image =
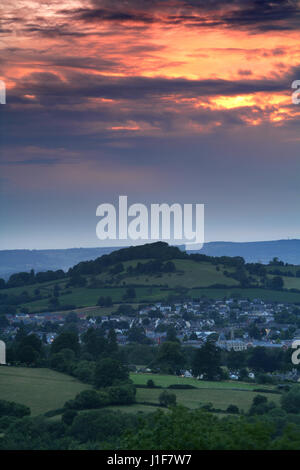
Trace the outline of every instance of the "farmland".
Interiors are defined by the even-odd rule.
[[[74,398],[75,395],[83,390],[90,388],[90,386],[80,382],[67,375],[56,372],[46,368],[0,367],[0,399],[4,400],[13,401],[23,404],[30,407],[32,416],[43,414],[48,411],[62,407],[67,400]]]
[[[30,407],[34,417],[49,411],[61,408],[67,400],[73,399],[77,393],[92,387],[69,376],[48,369],[34,368],[0,367],[0,399],[18,402]],[[148,379],[153,379],[156,385],[166,388],[172,384],[188,384],[198,388],[193,389],[170,390],[177,395],[177,403],[192,409],[197,408],[210,402],[216,408],[225,411],[230,404],[237,405],[240,410],[248,411],[256,392],[254,392],[255,385],[241,382],[212,382],[200,381],[168,375],[131,374],[131,378],[135,384],[145,385]],[[108,408],[127,412],[149,412],[154,411],[159,403],[159,398],[162,388],[138,388],[136,397],[137,403],[130,406],[111,406]],[[269,400],[278,403],[279,395],[264,393]]]
[[[16,305],[20,313],[24,309],[32,313],[53,310],[48,304],[55,294],[58,301],[55,310],[87,308],[96,306],[100,297],[111,298],[114,305],[101,313],[110,313],[117,309],[120,303],[149,303],[166,300],[171,297],[183,295],[190,298],[197,298],[206,297],[210,299],[220,299],[233,296],[252,299],[257,298],[266,301],[272,301],[296,303],[300,302],[300,281],[300,277],[283,276],[284,290],[275,290],[267,288],[257,287],[241,288],[237,280],[232,277],[233,268],[223,266],[204,261],[198,262],[188,259],[175,259],[171,260],[175,268],[175,272],[143,273],[135,273],[136,266],[145,264],[148,260],[137,259],[123,262],[122,271],[116,275],[111,273],[114,267],[92,275],[82,275],[84,286],[71,286],[69,277],[45,282],[31,284],[20,287],[15,287],[0,289],[3,297],[7,296],[8,305]],[[126,291],[129,285],[135,288],[135,298],[126,300]],[[258,277],[254,276],[255,281],[260,285]],[[275,278],[272,274],[268,274],[269,279]],[[19,296],[20,300],[16,299],[16,304],[13,298]],[[296,289],[295,293],[286,289]],[[290,270],[296,272],[297,266]]]

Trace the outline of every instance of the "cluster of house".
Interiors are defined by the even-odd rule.
[[[296,325],[289,323],[284,324],[276,322],[276,316],[284,311],[288,314],[294,311],[295,305],[264,302],[258,299],[252,301],[244,299],[214,300],[203,299],[196,302],[186,302],[171,304],[161,302],[141,307],[134,316],[123,313],[121,307],[118,314],[106,315],[96,314],[91,310],[76,312],[76,323],[79,334],[83,333],[90,327],[97,328],[101,326],[107,328],[114,328],[120,345],[130,342],[130,330],[135,327],[141,328],[148,339],[152,340],[154,344],[159,344],[166,339],[168,329],[172,327],[176,332],[178,338],[186,344],[195,347],[201,347],[210,335],[214,335],[217,346],[227,350],[241,351],[251,347],[262,346],[276,348],[289,348],[294,338],[300,337]],[[26,314],[6,315],[7,325],[3,327],[1,333],[13,337],[21,324],[26,325],[46,342],[50,344],[68,319],[67,313],[41,313],[39,314]],[[253,337],[253,324],[260,334]]]

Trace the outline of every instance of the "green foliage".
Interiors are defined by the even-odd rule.
[[[107,387],[114,385],[117,383],[124,382],[128,381],[129,377],[129,373],[127,369],[118,361],[114,359],[106,358],[101,360],[97,362],[95,370],[94,381],[96,388],[100,388]]]
[[[273,402],[268,402],[268,398],[262,395],[256,395],[253,400],[252,404],[249,410],[249,415],[262,415],[266,414],[276,406]]]
[[[175,406],[176,404],[176,395],[167,391],[163,391],[159,396],[159,402],[161,406],[169,407],[170,406]]]
[[[76,395],[74,400],[67,401],[65,404],[65,408],[69,409],[80,410],[91,409],[95,409],[103,407],[107,405],[110,401],[108,393],[102,392],[97,392],[94,390],[85,390]]]
[[[135,401],[136,390],[134,385],[129,383],[129,384],[111,387],[108,388],[109,403],[113,405],[128,405],[134,403]]]
[[[68,435],[76,439],[79,443],[94,442],[114,442],[116,446],[120,437],[126,430],[131,429],[133,432],[137,424],[137,418],[132,415],[125,415],[119,412],[114,412],[106,410],[101,410],[93,412],[81,413],[77,416],[75,418],[71,426],[68,431]]]
[[[228,412],[226,413],[235,414],[239,414],[239,409],[236,405],[232,405],[232,404],[228,406],[226,411]]]
[[[222,371],[220,367],[221,363],[221,354],[219,349],[211,342],[207,341],[204,346],[199,349],[195,351],[193,360],[192,364],[193,376],[199,376],[203,375],[205,379],[210,380],[215,380],[220,379],[222,375]]]
[[[79,343],[78,336],[76,333],[70,332],[62,332],[61,334],[56,337],[51,345],[51,352],[53,353],[57,353],[61,351],[63,349],[71,349],[76,355],[79,353],[80,347]]]
[[[272,446],[272,434],[274,430],[273,425],[257,420],[250,423],[246,418],[240,417],[236,417],[221,419],[209,413],[204,412],[200,410],[190,411],[182,407],[177,406],[167,413],[158,410],[154,415],[144,420],[137,431],[133,432],[128,431],[122,440],[121,445],[121,449],[150,450],[224,450],[231,449],[256,450],[267,449]]]
[[[103,334],[102,330],[91,328],[90,328],[81,336],[84,346],[85,350],[95,359],[102,355],[106,352],[107,348],[107,341]]]
[[[78,414],[77,411],[76,411],[72,409],[66,409],[62,415],[62,421],[65,425],[70,426],[73,422],[75,418]]]
[[[0,417],[8,416],[20,418],[31,414],[31,412],[30,408],[22,404],[4,400],[0,400]]]
[[[77,362],[75,367],[72,368],[72,374],[82,382],[92,384],[94,379],[96,363],[92,361],[89,361],[83,360],[78,362]]]
[[[147,387],[150,388],[154,388],[155,386],[155,384],[153,380],[152,379],[148,379],[150,380],[147,380]]]
[[[298,385],[294,385],[290,390],[282,395],[281,400],[281,404],[283,409],[288,413],[299,413],[300,411],[300,386]]]
[[[180,343],[177,342],[165,341],[159,348],[155,361],[155,365],[160,368],[161,371],[169,373],[173,373],[180,370],[185,364],[185,359]]]

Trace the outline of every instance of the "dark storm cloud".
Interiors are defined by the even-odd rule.
[[[86,33],[69,30],[67,24],[66,26],[48,27],[47,26],[43,27],[34,25],[27,25],[24,29],[25,34],[26,33],[37,33],[37,34],[46,38],[50,38],[60,36],[70,36],[81,37],[86,36]]]
[[[163,1],[151,0],[135,0],[110,2],[103,0],[94,0],[92,8],[84,8],[73,10],[64,10],[60,13],[73,14],[75,18],[88,22],[110,21],[115,22],[138,22],[149,24],[155,22],[169,24],[178,24],[182,23],[192,27],[223,26],[238,28],[248,28],[255,31],[288,30],[298,29],[300,25],[300,12],[298,0],[280,0],[276,1],[264,0],[234,0],[230,2],[223,0],[216,0],[208,1],[180,0],[176,2],[167,0]]]
[[[220,79],[192,80],[181,78],[168,78],[158,77],[154,78],[142,77],[119,77],[92,75],[87,75],[79,73],[66,73],[66,80],[62,80],[56,74],[43,72],[41,73],[33,73],[20,81],[13,90],[12,97],[19,97],[25,94],[35,95],[41,103],[54,98],[57,105],[62,102],[83,101],[88,98],[103,98],[117,100],[138,100],[156,97],[169,96],[176,94],[188,97],[192,96],[205,97],[222,95],[226,96],[259,92],[278,92],[287,90],[287,79],[248,79],[231,81]]]
[[[134,21],[146,23],[151,23],[155,21],[155,19],[153,16],[149,16],[141,12],[134,13],[120,12],[115,12],[110,10],[98,9],[83,9],[78,11],[78,15],[80,19],[90,21],[96,21],[100,20],[111,21]]]
[[[221,80],[195,80],[135,77],[120,78],[70,73],[66,74],[66,80],[62,80],[53,73],[35,73],[20,81],[10,94],[6,108],[6,123],[5,140],[7,145],[14,145],[16,132],[20,143],[30,145],[34,142],[53,147],[53,142],[62,147],[66,139],[71,139],[75,146],[82,142],[83,151],[92,147],[115,144],[117,135],[119,144],[126,142],[134,145],[142,139],[147,138],[147,133],[136,133],[126,130],[126,122],[134,122],[152,129],[153,140],[157,129],[159,134],[167,136],[170,132],[190,134],[190,123],[203,126],[214,126],[214,132],[221,132],[234,126],[245,127],[248,121],[254,119],[268,120],[268,115],[273,109],[270,104],[266,112],[258,106],[248,106],[231,109],[215,109],[205,106],[197,108],[173,99],[173,95],[184,98],[189,97],[202,98],[204,103],[214,96],[233,96],[258,92],[273,93],[290,90],[291,77],[297,75],[299,68],[293,68],[287,76],[278,80],[257,80],[251,79],[231,81]],[[99,102],[90,108],[90,98],[103,98],[113,100],[112,102]],[[124,127],[124,131],[114,132],[114,126]],[[44,164],[58,164],[55,160],[44,160]],[[35,99],[27,99],[24,95],[33,95]],[[28,161],[28,165],[34,165],[34,161]],[[284,125],[290,126],[288,118]],[[63,154],[60,159],[66,160]],[[220,128],[215,127],[216,122]]]
[[[240,1],[240,7],[237,11],[233,11],[228,15],[224,15],[224,21],[233,26],[253,26],[261,31],[297,29],[300,25],[300,12],[298,0],[280,0],[276,1],[264,0],[257,0],[253,1]]]

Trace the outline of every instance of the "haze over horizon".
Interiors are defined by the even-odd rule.
[[[100,203],[116,203],[119,194],[127,194],[131,203],[205,203],[205,241],[219,240],[240,242],[300,238],[299,197],[299,129],[300,105],[292,105],[292,81],[300,78],[300,50],[299,41],[300,9],[298,0],[283,0],[279,2],[247,0],[223,1],[159,0],[77,0],[67,1],[9,0],[1,8],[0,42],[1,56],[0,77],[7,85],[7,105],[0,105],[0,249],[36,249],[102,246],[96,235],[96,208]]]
[[[110,247],[102,247],[101,242],[94,245],[86,246],[82,245],[72,246],[47,247],[31,248],[9,248],[5,249],[1,248],[0,251],[8,251],[27,250],[31,251],[50,250],[70,250],[96,248],[111,248],[114,250],[125,248],[123,245],[118,247],[114,246]],[[292,241],[300,241],[300,238],[284,238],[286,239],[263,240],[242,241],[226,240],[217,240],[205,241],[204,245],[213,244],[244,244],[267,243],[277,242]],[[150,239],[148,243],[153,243]],[[126,246],[134,246],[129,244]],[[200,249],[195,251],[201,251]],[[193,251],[192,249],[188,251]],[[169,244],[172,245],[172,243]]]

